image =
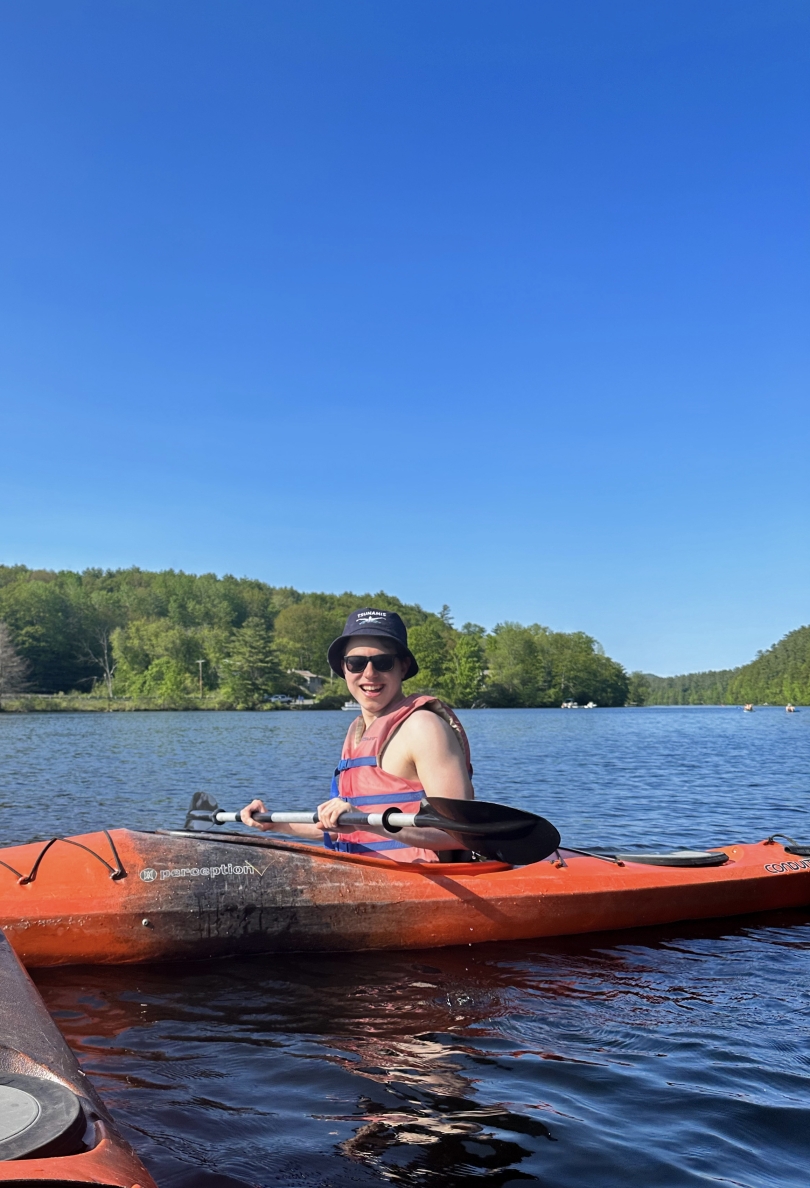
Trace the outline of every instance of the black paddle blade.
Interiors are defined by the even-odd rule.
[[[469,849],[483,857],[516,865],[526,865],[543,860],[557,849],[561,840],[559,832],[549,821],[536,815],[510,807],[482,801],[439,798],[429,798],[430,810],[420,809],[419,819],[443,829],[458,842],[462,848]],[[435,821],[428,821],[428,817],[436,817]]]
[[[212,815],[219,807],[215,799],[205,792],[199,791],[193,795],[183,828],[187,830],[192,828],[194,821],[204,820],[213,821]]]

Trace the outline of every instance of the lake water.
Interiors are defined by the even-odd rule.
[[[121,1125],[163,1188],[244,1188],[248,1186],[499,1185],[522,1181],[560,1187],[727,1185],[805,1187],[810,1159],[810,910],[583,938],[407,953],[277,957],[196,965],[38,971],[35,978],[53,1014]],[[810,841],[810,709],[791,716],[779,709],[652,708],[635,710],[466,712],[479,796],[542,811],[571,845],[709,845],[761,838],[776,830]],[[192,791],[207,789],[227,808],[258,794],[278,808],[306,808],[325,798],[347,713],[202,714],[0,715],[0,801],[7,843],[113,825],[148,827],[180,825]]]

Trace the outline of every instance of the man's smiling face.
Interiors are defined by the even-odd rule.
[[[368,662],[361,673],[352,673],[343,664],[343,673],[350,693],[363,709],[378,714],[402,695],[402,683],[410,661],[396,657],[396,646],[393,640],[384,639],[378,636],[354,636],[346,648],[343,658],[352,657],[394,656],[394,663],[389,671],[379,672]]]

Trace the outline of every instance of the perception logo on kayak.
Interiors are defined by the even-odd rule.
[[[258,870],[250,864],[238,865],[230,863],[217,866],[182,868],[168,868],[158,871],[153,868],[146,868],[140,871],[140,879],[145,882],[153,882],[160,879],[161,881],[174,878],[211,878],[221,875],[251,875],[261,877],[262,872]]]
[[[810,868],[810,860],[804,859],[799,861],[793,860],[784,861],[776,863],[766,864],[764,869],[770,873],[787,873],[799,871]]]

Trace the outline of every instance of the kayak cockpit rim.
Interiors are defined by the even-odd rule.
[[[332,862],[346,862],[364,867],[380,868],[390,872],[395,870],[424,875],[457,875],[462,874],[470,876],[499,873],[519,869],[507,863],[489,860],[478,860],[463,862],[399,862],[367,855],[348,854],[337,851],[330,851],[316,843],[298,842],[263,836],[255,837],[229,832],[211,832],[200,830],[180,830],[159,829],[151,831],[140,830],[136,832],[174,837],[189,838],[222,844],[232,844],[297,853],[310,858]]]
[[[730,855],[723,848],[711,851],[627,852],[604,850],[578,850],[561,845],[557,851],[531,866],[545,864],[566,867],[565,857],[585,857],[622,867],[628,864],[646,866],[693,868],[716,867],[730,862]],[[356,865],[392,870],[392,860],[369,855],[347,854],[322,848],[317,844],[262,836],[256,837],[230,832],[211,832],[200,830],[178,830],[158,829],[150,832],[164,836],[190,838],[223,844],[236,844],[296,853],[323,860],[349,862]],[[526,869],[497,861],[475,860],[458,863],[438,862],[395,863],[396,869],[430,876],[461,875],[471,876]]]

